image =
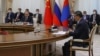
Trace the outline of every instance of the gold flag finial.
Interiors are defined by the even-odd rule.
[[[50,0],[45,0],[48,2]]]

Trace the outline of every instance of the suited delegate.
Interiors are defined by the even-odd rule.
[[[89,23],[90,16],[88,15],[86,11],[83,11],[83,19],[86,20],[87,23]]]
[[[9,7],[8,12],[5,18],[5,23],[12,23],[14,20],[14,13],[12,12],[12,8],[10,8]]]
[[[76,22],[74,19],[75,17],[74,11],[71,11],[71,15],[68,21],[69,21],[69,29],[73,29],[73,25],[77,23]]]
[[[29,12],[29,16],[33,17],[33,13],[28,10],[30,9],[26,9],[25,12]]]
[[[41,15],[39,9],[36,9],[36,14],[34,14],[34,17],[37,18],[37,23],[38,25],[41,24],[42,20],[42,13]]]
[[[73,36],[73,39],[80,39],[85,40],[89,38],[89,28],[87,22],[83,19],[82,18],[82,13],[80,11],[76,11],[75,14],[75,21],[77,21],[77,23],[74,31],[70,31],[69,34],[69,36]],[[70,56],[70,41],[69,41],[65,43],[63,47],[63,56]],[[86,47],[88,46],[88,43],[83,43],[73,42],[73,46]],[[74,52],[73,50],[72,55],[75,56],[75,51]]]
[[[29,24],[33,24],[33,20],[31,16],[29,16],[29,12],[25,12],[24,16],[21,20],[26,26],[29,22]]]
[[[92,13],[91,17],[89,21],[90,29],[94,28],[93,27],[93,25],[98,24],[96,25],[100,25],[100,17],[98,13],[97,14],[97,10],[93,10],[93,15]]]
[[[21,18],[25,15],[21,12],[21,8],[18,8],[18,12],[15,13],[15,22],[17,22],[21,21]]]

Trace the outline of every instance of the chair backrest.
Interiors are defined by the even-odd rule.
[[[90,33],[90,37],[89,35],[90,39],[90,41],[93,42],[93,39],[96,32],[97,27],[97,23],[93,28]]]

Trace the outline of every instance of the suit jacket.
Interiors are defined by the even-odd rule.
[[[98,24],[99,26],[100,22],[100,17],[97,13],[96,15],[96,19],[95,17],[96,24]],[[93,15],[91,15],[91,17],[89,21],[91,24],[93,21]]]
[[[19,22],[21,19],[24,15],[21,11],[20,14],[18,17],[19,20],[20,18]],[[15,12],[15,18],[14,16],[15,20],[17,17],[18,11],[16,14]]]
[[[21,22],[30,22],[28,23],[33,24],[33,18],[30,16],[26,19],[25,15],[21,20]]]
[[[29,16],[33,17],[33,13],[29,12]]]
[[[37,22],[37,23],[41,24],[42,20],[42,14],[38,14]],[[34,14],[35,19],[37,14]]]
[[[85,19],[88,23],[89,22],[90,16],[91,15],[85,15],[86,19]],[[84,20],[84,15],[83,14],[83,18]]]
[[[7,23],[11,22],[12,23],[14,19],[14,13],[12,11],[11,13],[7,13],[7,14],[5,18],[5,23]]]
[[[70,16],[69,20],[68,18],[69,24],[69,28],[73,29],[73,25],[77,23],[74,19],[73,16]]]
[[[74,37],[72,38],[74,39],[84,39],[82,40],[90,38],[89,37],[89,28],[87,22],[83,19],[81,19],[77,24],[75,29],[74,32],[70,32],[69,35]]]

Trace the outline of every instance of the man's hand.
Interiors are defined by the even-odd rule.
[[[24,21],[23,25],[27,25],[29,23],[25,22]]]
[[[21,19],[16,19],[13,21],[19,21]]]
[[[73,32],[73,29],[70,29],[67,31],[72,32]]]
[[[96,24],[96,22],[92,22],[92,24]]]

